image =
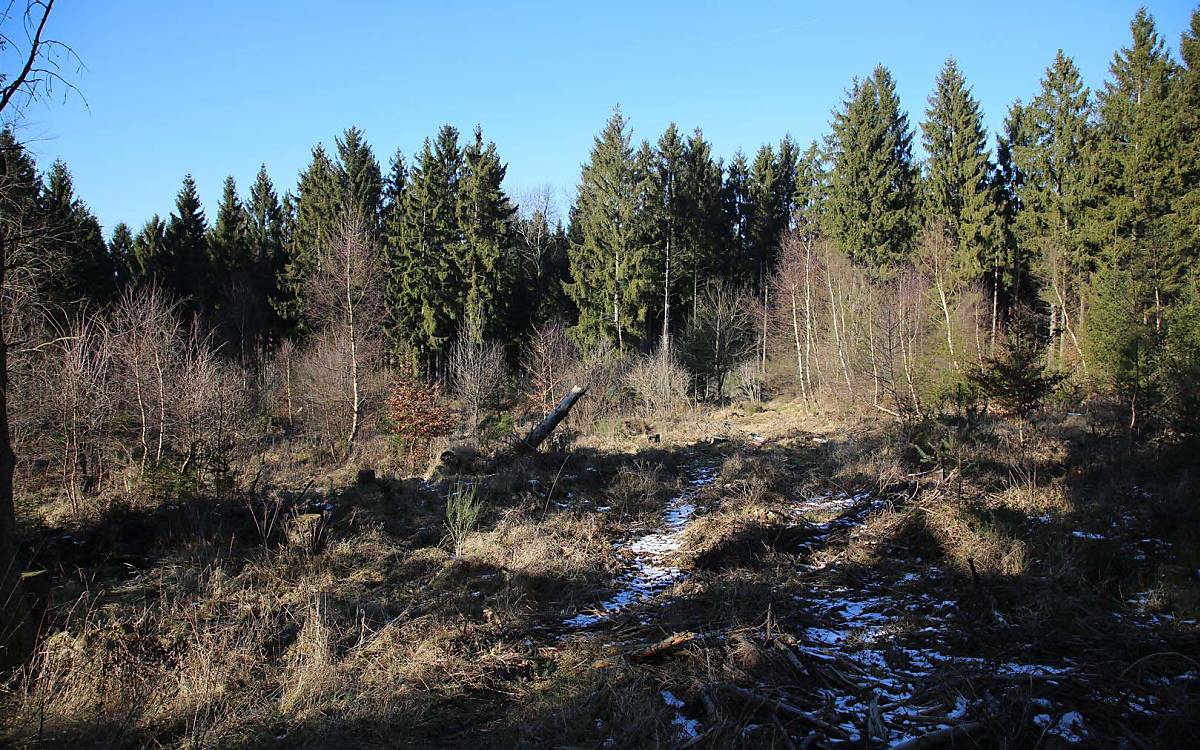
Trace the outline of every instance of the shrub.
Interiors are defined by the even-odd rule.
[[[453,410],[441,401],[439,388],[435,385],[428,385],[406,377],[397,381],[385,403],[385,411],[393,433],[402,448],[406,450],[410,459],[418,446],[425,446],[434,438],[448,434],[454,429],[455,421]]]
[[[647,415],[670,413],[679,409],[687,404],[690,377],[687,372],[679,362],[673,350],[668,346],[663,346],[652,355],[639,359],[625,375],[625,383]]]
[[[481,508],[481,504],[475,484],[460,482],[454,488],[447,497],[446,514],[446,524],[454,549],[454,554],[457,556],[465,540],[475,529]]]

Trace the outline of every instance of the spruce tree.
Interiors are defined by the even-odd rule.
[[[1117,52],[1110,67],[1111,79],[1097,98],[1100,121],[1096,140],[1099,157],[1100,233],[1107,248],[1103,262],[1127,268],[1148,281],[1146,307],[1153,312],[1155,328],[1161,331],[1163,306],[1169,303],[1183,276],[1184,258],[1173,245],[1171,227],[1172,200],[1180,193],[1177,121],[1172,94],[1172,66],[1151,16],[1141,8],[1131,23],[1132,45]]]
[[[373,239],[379,234],[383,186],[383,180],[380,167],[364,137],[362,131],[352,126],[336,142],[338,157],[337,171],[339,215],[358,215]]]
[[[793,202],[796,225],[802,236],[813,238],[820,234],[825,214],[829,188],[829,177],[826,165],[826,154],[816,141],[813,141],[798,159]]]
[[[1022,112],[1022,138],[1013,146],[1013,160],[1022,177],[1018,197],[1021,207],[1016,218],[1017,239],[1036,255],[1043,267],[1042,275],[1048,285],[1042,292],[1050,312],[1051,361],[1065,353],[1068,339],[1080,354],[1079,326],[1085,304],[1084,286],[1095,260],[1088,219],[1095,206],[1094,170],[1089,161],[1092,145],[1090,94],[1073,62],[1060,51],[1043,78],[1041,92]]]
[[[98,220],[75,194],[72,177],[64,162],[60,160],[55,162],[46,174],[39,201],[43,212],[46,232],[53,238],[61,257],[54,280],[45,291],[48,300],[63,305],[83,302],[102,305],[112,297],[116,290],[117,270],[104,240]]]
[[[679,322],[677,301],[681,295],[680,282],[686,278],[681,272],[681,252],[688,216],[685,181],[686,157],[686,145],[675,124],[671,123],[653,148],[643,144],[640,172],[643,178],[643,206],[641,212],[647,218],[644,242],[653,247],[660,302],[657,318],[661,326],[661,343],[666,345]]]
[[[108,243],[108,254],[114,265],[116,276],[116,287],[121,290],[131,283],[134,262],[133,255],[134,236],[128,224],[121,222],[114,227]]]
[[[151,283],[167,288],[169,276],[172,266],[166,243],[166,224],[158,215],[154,215],[142,228],[134,239],[130,267],[130,280],[136,287]]]
[[[579,242],[573,242],[569,252],[572,281],[564,286],[579,311],[576,333],[583,340],[608,339],[623,349],[626,344],[637,346],[643,338],[646,315],[655,286],[649,276],[647,248],[638,243],[637,221],[639,181],[626,120],[617,109],[610,118],[601,134],[595,138],[589,161],[583,165],[579,190],[576,221],[580,235]]]
[[[744,269],[753,267],[750,227],[751,202],[750,169],[744,154],[738,149],[729,165],[722,190],[722,213],[724,217],[725,235],[714,264],[717,276],[732,283],[737,283],[745,278]]]
[[[750,174],[747,210],[747,234],[748,250],[745,266],[741,269],[740,282],[761,287],[776,253],[782,231],[786,227],[787,217],[785,205],[790,205],[794,198],[794,176],[788,180],[782,176],[778,159],[771,145],[763,145],[757,153]],[[784,200],[785,190],[788,194]]]
[[[722,206],[723,166],[713,158],[711,147],[698,127],[689,138],[685,146],[681,187],[684,215],[679,255],[682,280],[679,300],[681,309],[686,310],[691,318],[696,316],[701,279],[711,270],[727,236],[724,211]]]
[[[785,135],[778,147],[775,171],[777,175],[776,186],[777,193],[774,200],[778,214],[777,220],[780,235],[784,230],[791,228],[796,208],[796,199],[799,175],[798,171],[802,154],[797,143],[789,135]]]
[[[283,334],[283,325],[269,301],[278,296],[276,284],[285,262],[283,249],[285,245],[285,213],[264,165],[261,165],[250,191],[249,201],[245,209],[245,236],[251,279],[262,316],[264,328],[262,332],[269,344]]]
[[[381,213],[381,255],[384,275],[384,306],[387,319],[385,327],[393,354],[402,352],[412,337],[410,331],[402,330],[398,323],[406,316],[399,309],[404,302],[403,291],[408,270],[404,254],[408,247],[404,238],[405,200],[408,178],[408,172],[402,152],[398,148],[391,161],[391,167],[384,183]]]
[[[171,265],[164,279],[168,289],[186,302],[193,313],[206,314],[213,309],[214,301],[211,296],[209,253],[206,218],[192,177],[189,173],[184,178],[182,187],[176,199],[176,209],[168,219],[164,240],[167,255]]]
[[[878,66],[870,78],[854,81],[842,108],[833,119],[830,147],[833,164],[828,205],[828,221],[831,235],[854,262],[880,274],[907,257],[912,249],[917,191],[916,173],[911,154],[911,133],[906,115],[901,111],[892,76],[886,68]]]
[[[1003,271],[1000,277],[1001,302],[1006,314],[1019,307],[1033,310],[1037,291],[1032,272],[1035,260],[1035,251],[1018,236],[1017,217],[1020,210],[1020,197],[1024,180],[1014,158],[1014,150],[1029,145],[1028,119],[1024,105],[1019,99],[1010,106],[1003,124],[1003,131],[996,137],[996,163],[992,178],[994,253],[1002,265]]]
[[[247,238],[247,219],[245,210],[237,193],[236,182],[232,176],[227,176],[224,183],[222,197],[218,207],[217,217],[209,237],[210,263],[217,289],[216,294],[220,295],[230,276],[247,272],[250,265]]]
[[[1200,7],[1192,13],[1189,28],[1181,34],[1180,47],[1181,66],[1177,74],[1174,87],[1174,109],[1178,115],[1178,157],[1180,189],[1172,208],[1178,219],[1173,223],[1174,241],[1180,254],[1192,260],[1200,256]]]
[[[334,166],[321,146],[317,145],[313,150],[313,159],[299,178],[298,193],[293,203],[294,209],[286,213],[294,218],[290,221],[287,241],[284,245],[285,260],[276,282],[277,296],[271,303],[284,326],[292,335],[303,333],[307,309],[308,284],[316,265],[319,251],[336,229],[339,189],[338,177]]]
[[[461,262],[462,281],[466,292],[462,322],[475,321],[478,325],[464,327],[489,338],[499,338],[504,335],[508,319],[508,308],[514,284],[515,269],[511,223],[516,210],[502,189],[507,167],[501,163],[494,142],[483,143],[481,127],[476,126],[473,140],[464,150],[462,175],[459,182],[457,216],[462,237]]]
[[[998,293],[1003,269],[1003,255],[999,253],[994,234],[997,227],[994,215],[996,204],[992,191],[992,171],[980,106],[968,87],[954,59],[950,57],[938,75],[921,128],[926,155],[927,211],[931,219],[946,226],[955,245],[955,263],[958,279],[968,283],[987,279],[991,288]]]
[[[414,369],[423,369],[430,376],[439,375],[459,324],[465,296],[461,275],[461,241],[457,217],[458,193],[462,157],[457,142],[458,132],[449,125],[440,130],[436,145],[427,140],[408,175],[403,194],[401,220],[390,230],[388,242],[395,248],[390,252],[387,295],[396,354],[408,358]]]

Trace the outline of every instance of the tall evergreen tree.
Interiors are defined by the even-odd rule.
[[[128,224],[121,222],[114,227],[108,242],[108,254],[114,264],[117,288],[121,289],[132,282],[132,273],[134,236]]]
[[[815,140],[798,158],[793,202],[795,219],[798,231],[807,236],[814,237],[820,233],[824,219],[829,189],[829,177],[826,165],[826,154]]]
[[[1083,285],[1094,266],[1094,254],[1087,221],[1095,205],[1094,170],[1088,160],[1092,138],[1089,121],[1091,111],[1090,94],[1073,62],[1060,51],[1043,78],[1041,92],[1022,113],[1022,138],[1013,146],[1013,160],[1022,177],[1018,197],[1022,208],[1017,215],[1018,241],[1034,252],[1044,266],[1043,275],[1048,283],[1044,293],[1050,312],[1049,330],[1052,360],[1056,347],[1060,357],[1065,353],[1068,338],[1080,354],[1078,330],[1084,307]]]
[[[915,231],[914,216],[917,192],[916,174],[911,151],[912,135],[906,114],[901,111],[892,76],[886,68],[878,66],[870,78],[854,81],[842,108],[833,118],[830,148],[833,163],[828,206],[829,232],[856,263],[879,272],[906,258],[910,252]]]
[[[86,302],[102,304],[109,300],[116,291],[117,270],[104,239],[98,220],[75,194],[72,177],[64,162],[55,161],[45,177],[40,198],[46,230],[61,253],[61,261],[52,288],[46,290],[49,299],[59,304]]]
[[[795,151],[788,138],[788,154],[777,154],[771,145],[763,145],[757,153],[751,169],[747,210],[747,241],[749,245],[746,261],[741,273],[742,281],[760,287],[763,283],[776,254],[782,233],[788,226],[790,209],[794,204],[795,180]]]
[[[515,268],[511,222],[516,210],[501,187],[507,168],[500,160],[493,142],[483,143],[481,127],[476,126],[472,143],[464,148],[462,176],[459,182],[457,216],[462,238],[461,261],[462,281],[465,287],[464,321],[478,321],[478,326],[467,326],[492,339],[503,336],[508,319],[508,309],[514,284]]]
[[[264,326],[263,335],[272,341],[283,333],[281,320],[269,302],[278,296],[277,281],[284,268],[285,258],[283,249],[285,245],[285,213],[264,164],[260,165],[245,210],[245,239],[253,283],[259,303]]]
[[[227,176],[224,183],[222,197],[218,207],[216,221],[209,235],[210,265],[214,276],[213,281],[219,290],[215,293],[220,295],[228,276],[248,272],[250,264],[247,237],[247,219],[245,210],[237,193],[236,182],[232,176]]]
[[[645,215],[645,236],[641,239],[653,248],[652,254],[656,260],[659,295],[662,304],[658,309],[658,319],[661,324],[661,342],[666,345],[679,321],[678,308],[675,302],[681,296],[680,284],[685,278],[681,272],[681,250],[688,218],[685,177],[687,147],[675,124],[671,123],[653,148],[644,143],[640,155],[643,192],[641,213]]]
[[[415,368],[422,368],[430,375],[439,375],[450,345],[459,326],[465,294],[461,276],[461,242],[457,216],[459,183],[462,168],[457,129],[444,125],[435,145],[427,139],[409,174],[403,193],[402,221],[390,231],[389,242],[396,246],[389,260],[388,306],[398,354],[407,356]]]
[[[713,158],[711,147],[698,127],[688,139],[684,152],[681,191],[684,215],[679,253],[682,281],[679,300],[681,308],[687,310],[692,318],[696,315],[701,280],[712,268],[728,233],[722,204],[723,166]]]
[[[997,227],[995,216],[996,201],[992,193],[992,171],[980,106],[968,87],[954,59],[950,57],[938,75],[921,128],[927,159],[927,209],[931,219],[945,224],[955,245],[955,264],[958,277],[967,282],[988,279],[993,289],[998,292],[1003,268],[1003,256],[998,254],[994,234]]]
[[[644,336],[644,325],[655,286],[649,276],[647,248],[639,243],[636,225],[639,195],[638,177],[626,120],[617,109],[610,118],[601,134],[595,138],[588,163],[583,165],[577,205],[580,241],[572,244],[569,255],[573,281],[565,287],[580,312],[576,331],[582,339],[606,338],[620,346],[639,344]]]
[[[352,126],[336,142],[338,155],[337,178],[339,191],[338,202],[338,211],[351,213],[359,217],[372,237],[378,236],[383,193],[383,180],[380,167],[364,137],[362,131]]]
[[[753,267],[752,246],[750,227],[750,218],[752,209],[750,168],[744,154],[739,149],[731,159],[722,189],[722,211],[725,227],[725,236],[714,265],[719,277],[736,283],[745,277],[745,269]]]
[[[133,284],[138,285],[153,283],[167,287],[172,267],[166,244],[166,224],[157,214],[147,221],[134,239],[130,267],[130,279]]]
[[[1148,282],[1147,291],[1153,297],[1144,302],[1152,312],[1156,329],[1161,329],[1162,309],[1181,282],[1185,258],[1174,250],[1171,226],[1172,202],[1182,189],[1179,178],[1179,143],[1172,91],[1172,66],[1150,15],[1142,7],[1131,23],[1132,45],[1117,52],[1110,67],[1111,78],[1097,98],[1100,121],[1097,134],[1099,170],[1101,236],[1108,249],[1104,262],[1124,267]]]
[[[284,247],[285,261],[276,283],[277,296],[271,303],[287,330],[295,334],[303,332],[307,308],[308,283],[316,267],[319,250],[336,231],[339,189],[337,171],[321,146],[317,145],[313,150],[312,161],[300,177],[293,210],[286,213],[294,217],[288,224],[290,230]]]
[[[381,213],[381,255],[384,274],[384,306],[387,319],[385,327],[393,354],[405,351],[413,337],[411,332],[401,328],[400,323],[407,317],[399,308],[405,303],[404,290],[409,267],[404,254],[410,248],[404,237],[405,215],[405,197],[409,177],[403,153],[398,148],[391,161],[391,167],[384,183]]]
[[[168,219],[164,240],[167,255],[171,265],[165,279],[168,289],[185,300],[193,313],[204,314],[212,309],[214,301],[211,296],[209,252],[207,236],[207,221],[192,177],[189,173],[184,178],[182,187],[176,198],[176,209]]]

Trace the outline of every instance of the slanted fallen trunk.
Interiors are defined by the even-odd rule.
[[[586,393],[588,387],[576,385],[567,393],[553,410],[546,416],[544,420],[532,429],[521,442],[515,446],[514,452],[518,453],[535,452],[543,441],[544,442],[567,415],[577,400]]]

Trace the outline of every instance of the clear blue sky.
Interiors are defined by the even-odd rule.
[[[830,114],[854,75],[866,75],[878,61],[890,66],[914,127],[920,119],[934,78],[947,56],[955,55],[994,129],[1013,98],[1030,98],[1059,46],[1073,56],[1093,90],[1102,84],[1113,52],[1128,41],[1128,23],[1139,4],[1133,0],[972,2],[654,2],[393,2],[61,0],[49,27],[52,36],[73,46],[86,68],[66,71],[82,94],[29,109],[21,131],[44,168],[57,156],[69,163],[79,191],[108,230],[120,220],[137,228],[154,213],[170,213],[183,174],[194,174],[211,220],[225,174],[233,174],[244,194],[260,163],[265,163],[280,192],[292,186],[316,142],[329,143],[350,124],[363,128],[383,167],[398,146],[409,156],[445,122],[467,133],[478,122],[509,165],[507,188],[515,196],[540,185],[552,185],[565,203],[596,134],[617,102],[632,122],[635,138],[655,139],[672,119],[687,131],[699,124],[722,157],[791,135],[804,143],[825,134]],[[1173,51],[1195,3],[1163,0],[1146,3]]]

